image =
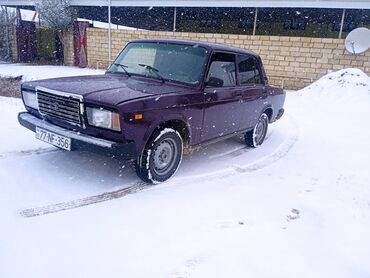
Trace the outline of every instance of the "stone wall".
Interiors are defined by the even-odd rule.
[[[72,30],[68,30],[63,34],[64,38],[63,52],[64,54],[64,63],[68,65],[73,65],[74,61],[74,57],[73,38],[73,34]]]
[[[17,62],[18,60],[17,46],[16,33],[16,28],[14,25],[10,33],[10,37],[11,51],[11,58],[13,62]]]
[[[330,71],[351,67],[359,68],[370,75],[370,49],[365,53],[358,55],[352,55],[345,50],[343,39],[314,38],[294,37],[264,36],[257,36],[230,34],[195,33],[173,32],[145,31],[117,30],[112,30],[112,57],[114,58],[128,42],[135,39],[150,38],[172,38],[196,40],[228,44],[252,50],[261,55],[271,84],[282,86],[288,89],[299,89],[311,83]],[[108,56],[108,29],[87,28],[87,50],[89,67],[98,68],[105,68],[109,65]]]

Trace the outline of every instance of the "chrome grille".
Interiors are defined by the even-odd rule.
[[[81,125],[81,117],[80,104],[80,100],[72,97],[66,96],[57,95],[41,91],[37,91],[37,96],[39,107],[39,112],[43,115],[54,117],[59,119],[79,125]]]

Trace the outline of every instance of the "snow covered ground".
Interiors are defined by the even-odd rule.
[[[120,198],[86,206],[30,218],[21,217],[21,210],[70,201],[114,191],[136,184],[138,180],[130,164],[87,153],[64,152],[37,141],[32,133],[19,126],[16,120],[17,113],[23,109],[19,100],[0,97],[0,190],[0,247],[0,277],[260,277],[370,277],[370,173],[370,130],[368,120],[370,104],[370,78],[359,70],[348,69],[329,74],[304,90],[288,93],[286,103],[286,113],[281,120],[271,125],[267,139],[263,146],[257,149],[246,148],[238,137],[216,144],[185,158],[176,176],[169,181]]]
[[[70,76],[88,75],[101,74],[105,72],[102,70],[97,70],[85,68],[81,68],[68,66],[56,66],[46,65],[42,66],[38,65],[20,64],[10,64],[6,63],[4,64],[0,63],[0,77],[17,77],[22,76],[22,81],[28,81],[59,77]]]

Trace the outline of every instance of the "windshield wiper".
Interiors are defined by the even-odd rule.
[[[158,78],[162,80],[162,82],[165,82],[165,80],[161,75],[159,72],[159,70],[149,65],[143,64],[137,64],[142,67],[143,67],[149,71],[154,73]]]
[[[125,69],[129,67],[123,64],[117,63],[113,63],[113,65],[120,66],[129,77],[131,77],[131,73],[130,73]]]

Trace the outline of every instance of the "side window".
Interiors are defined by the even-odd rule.
[[[239,81],[240,85],[253,84],[261,84],[262,82],[257,64],[257,62],[255,58],[251,56],[243,55],[244,56],[239,56],[238,68],[239,74]]]
[[[207,86],[212,87],[221,87],[236,86],[236,75],[235,56],[234,54],[222,53],[214,53],[211,58],[211,60],[208,72],[207,79],[206,77]]]

